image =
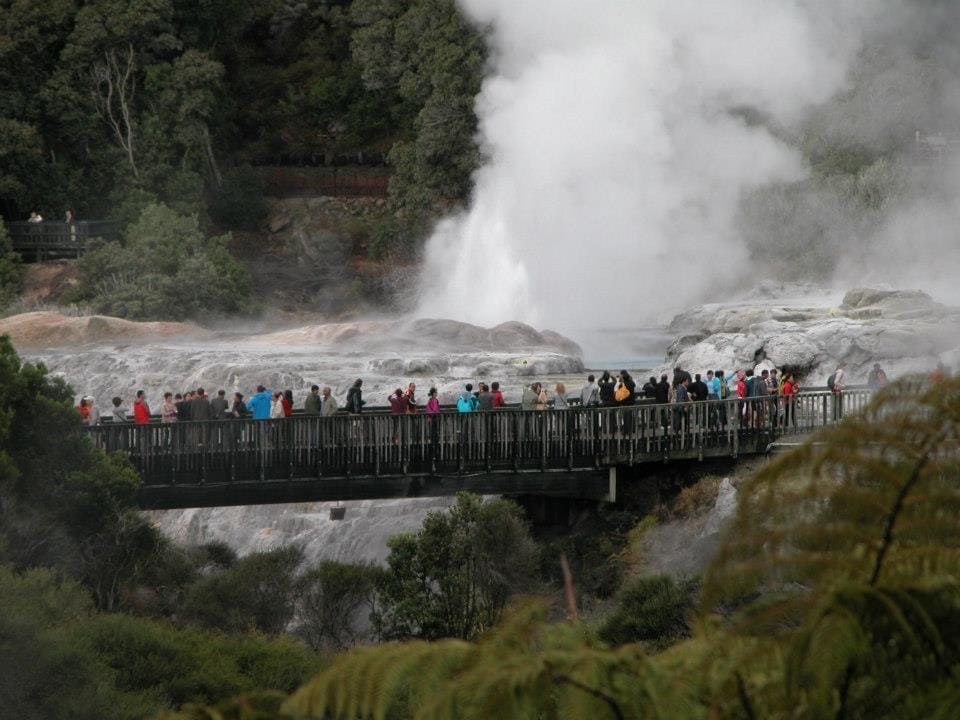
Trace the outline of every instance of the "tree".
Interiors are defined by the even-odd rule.
[[[4,223],[0,217],[0,310],[15,298],[21,287],[22,275],[22,267],[19,255],[13,252],[11,243]]]
[[[345,650],[371,637],[370,618],[376,607],[376,585],[382,570],[370,564],[347,564],[334,561],[324,561],[303,574],[297,581],[297,621],[295,632],[313,649]]]
[[[252,308],[250,300],[251,282],[249,273],[226,249],[229,236],[208,238],[201,231],[196,216],[183,216],[160,204],[150,204],[144,208],[138,221],[127,229],[127,241],[125,245],[114,242],[94,244],[79,263],[81,283],[72,299],[90,302],[99,312],[135,319],[178,319],[223,313],[249,312]]]
[[[478,496],[462,492],[449,512],[428,513],[421,530],[414,534],[400,534],[389,539],[388,571],[380,584],[381,611],[376,615],[383,634],[391,638],[417,636],[429,639],[448,637],[472,639],[499,621],[511,595],[531,590],[534,586],[537,551],[521,509],[511,501],[499,499],[486,502]]]
[[[257,631],[270,634],[279,634],[285,630],[293,618],[298,587],[296,572],[303,559],[303,552],[297,547],[283,547],[275,550],[251,554],[239,560],[227,569],[202,578],[188,589],[182,608],[182,617],[187,620],[200,623],[207,627],[235,633],[240,632]]]

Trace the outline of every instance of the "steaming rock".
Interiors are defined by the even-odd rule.
[[[191,323],[168,322],[134,322],[118,318],[97,315],[93,316],[74,317],[55,312],[43,311],[22,314],[0,319],[0,335],[9,334],[15,345],[25,348],[65,347],[95,343],[107,343],[127,341],[178,338],[202,339],[211,336],[208,332]]]
[[[846,364],[854,382],[863,381],[873,362],[880,362],[892,375],[930,370],[937,362],[954,356],[960,347],[960,310],[935,302],[925,293],[915,290],[882,290],[859,288],[847,293],[838,306],[829,303],[813,304],[805,300],[785,301],[779,300],[700,305],[675,317],[670,325],[671,329],[691,333],[673,344],[668,352],[666,368],[678,364],[693,371],[747,368],[766,358],[775,366],[796,369],[819,385],[841,361]]]

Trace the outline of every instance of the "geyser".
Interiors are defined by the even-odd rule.
[[[873,15],[896,4],[865,0],[816,0],[770,3],[754,0],[703,3],[692,0],[608,0],[604,2],[577,0],[460,0],[466,15],[490,30],[491,68],[477,101],[480,143],[488,160],[475,176],[475,191],[468,211],[440,223],[428,245],[421,316],[450,317],[486,324],[514,318],[535,324],[544,320],[570,331],[617,319],[654,322],[730,281],[731,270],[746,265],[745,249],[735,228],[741,194],[766,184],[797,181],[807,172],[798,151],[777,132],[796,125],[811,106],[824,102],[845,86],[848,66],[860,47],[862,29]]]

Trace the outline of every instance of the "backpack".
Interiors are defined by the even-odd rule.
[[[836,373],[833,373],[828,377],[827,382],[827,388],[831,391],[835,391],[835,385]]]
[[[474,404],[472,401],[477,399],[470,395],[461,395],[457,401],[457,410],[462,413],[472,412],[474,409]]]

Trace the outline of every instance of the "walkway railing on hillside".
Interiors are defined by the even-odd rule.
[[[17,252],[27,261],[39,261],[58,258],[78,258],[84,251],[89,240],[96,238],[111,240],[119,237],[119,228],[116,223],[105,221],[80,221],[72,223],[43,221],[38,223],[30,222],[13,222],[7,224],[13,250]]]
[[[785,435],[804,434],[836,423],[845,414],[859,412],[868,402],[869,391],[855,390],[836,395],[827,391],[804,393],[788,404],[773,397],[664,405],[534,411],[510,410],[468,414],[356,415],[342,414],[330,417],[305,416],[259,421],[245,419],[141,425],[107,423],[90,429],[95,443],[106,450],[127,453],[146,485],[258,482],[275,480],[340,478],[591,469],[681,458],[698,459],[765,452],[770,443]]]

